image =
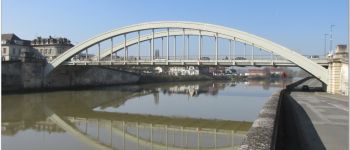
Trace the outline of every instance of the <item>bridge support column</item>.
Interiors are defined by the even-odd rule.
[[[164,40],[162,36],[161,41],[161,58],[164,59]]]
[[[124,34],[124,61],[127,61],[128,53],[127,55],[128,51],[127,53],[126,42],[126,34]]]
[[[232,60],[232,40],[230,38],[229,43],[229,59]]]
[[[142,59],[140,57],[140,31],[138,31],[138,43],[137,41],[138,47],[138,60]]]
[[[98,43],[98,56],[97,60],[99,63],[100,59],[100,43]]]
[[[112,53],[113,55],[113,38],[111,38],[111,48],[110,59],[111,63],[113,59]]]
[[[329,82],[327,88],[327,92],[334,94],[336,94],[349,95],[348,90],[348,55],[347,46],[345,45],[338,45],[336,49],[336,50],[335,54],[330,57],[329,60],[329,65],[328,69],[329,77]]]
[[[215,55],[216,63],[217,65],[218,57],[218,33],[216,33],[215,36]]]
[[[199,46],[198,44],[199,49],[197,50],[199,50],[199,54],[198,59],[200,60],[201,59],[201,55],[202,43],[202,39],[201,30],[199,30],[199,44],[198,42]]]
[[[152,44],[151,42],[152,46],[152,49],[151,60],[155,59],[154,58],[154,29],[152,29],[152,39],[151,40]]]
[[[246,43],[244,43],[244,58],[246,58]]]
[[[189,46],[190,41],[189,43],[190,38],[188,34],[187,36],[187,57],[185,58],[189,59],[189,49],[190,51]]]
[[[236,38],[234,37],[233,45],[233,49],[232,56],[233,54],[233,59],[235,59],[235,55],[236,47]]]
[[[85,61],[88,61],[88,49],[86,47],[85,51],[86,51],[85,57]]]
[[[187,59],[186,58],[186,47],[185,34],[185,29],[183,29],[183,36],[182,34],[183,38],[183,60]]]
[[[273,65],[273,55],[274,55],[272,51],[271,53],[271,62]]]
[[[152,60],[152,43],[150,39],[149,41],[149,45],[150,43],[149,48],[149,57],[151,58],[149,58],[151,62]]]
[[[253,62],[254,59],[254,44],[252,44],[251,53],[251,58]]]
[[[167,28],[167,60],[169,60],[169,28]]]
[[[176,36],[174,36],[174,60],[176,60]]]

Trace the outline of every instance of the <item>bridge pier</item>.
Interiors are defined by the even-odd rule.
[[[328,66],[329,82],[327,88],[327,92],[329,93],[336,94],[349,95],[348,90],[348,55],[347,46],[345,45],[338,45],[336,49],[335,54],[330,56],[329,59],[329,68]]]

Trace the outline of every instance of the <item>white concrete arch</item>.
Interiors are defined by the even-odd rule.
[[[222,36],[226,36],[242,40],[245,43],[252,43],[256,47],[261,47],[262,49],[270,51],[285,58],[289,60],[318,78],[326,84],[328,83],[328,75],[327,70],[321,66],[298,53],[292,50],[268,40],[249,33],[226,27],[215,25],[203,23],[195,22],[171,21],[163,21],[159,22],[150,22],[144,23],[128,26],[103,33],[99,35],[85,41],[75,46],[59,56],[48,64],[45,69],[45,73],[48,74],[55,68],[61,64],[66,60],[77,54],[85,49],[105,40],[116,36],[138,31],[153,29],[180,28],[178,29],[189,29],[201,31],[205,31],[215,33]]]

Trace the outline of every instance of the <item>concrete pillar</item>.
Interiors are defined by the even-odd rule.
[[[246,58],[246,43],[244,43],[244,58]]]
[[[164,40],[162,36],[161,41],[161,58],[164,59]]]
[[[231,53],[232,49],[232,45],[230,44],[232,44],[232,40],[230,38],[229,43],[229,59],[232,60],[232,54]]]
[[[174,36],[174,46],[173,44],[174,48],[174,60],[176,60],[176,36]]]
[[[112,57],[113,53],[113,38],[111,38],[111,47],[110,60],[111,62],[113,59],[113,55]]]
[[[189,45],[190,41],[189,43],[190,38],[188,34],[187,37],[187,45],[186,43],[187,47],[187,59],[189,59]]]
[[[152,29],[152,36],[151,45],[152,49],[151,47],[152,50],[151,55],[151,60],[155,59],[154,58],[154,29]]]
[[[199,46],[198,51],[199,51],[198,54],[198,60],[202,59],[201,58],[201,53],[202,43],[202,39],[201,30],[199,30],[199,35],[198,48]]]
[[[337,47],[335,53],[328,58],[329,60],[329,65],[328,69],[329,77],[329,83],[327,87],[327,92],[334,94],[337,94],[348,95],[348,55],[347,46],[345,45],[337,45]]]
[[[140,57],[140,31],[138,31],[138,60],[142,59]]]
[[[86,47],[85,52],[86,50],[85,61],[88,61],[88,49]]]
[[[216,33],[215,36],[215,60],[218,61],[218,40],[219,36],[218,38],[218,33]]]
[[[167,28],[167,60],[169,60],[169,28]]]
[[[100,61],[100,43],[98,43],[98,56],[97,60]]]
[[[185,34],[185,29],[183,29],[183,60],[187,59],[186,58],[186,47]]]
[[[236,44],[236,38],[234,36],[233,45],[233,50],[232,55],[233,55],[232,59],[236,59],[235,58]]]
[[[251,59],[254,60],[254,44],[252,44],[251,47]]]
[[[127,57],[128,53],[127,55],[126,41],[127,43],[126,38],[126,34],[124,34],[124,61],[126,61],[128,56]]]

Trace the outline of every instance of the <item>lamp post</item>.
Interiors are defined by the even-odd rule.
[[[324,34],[324,55],[328,54],[327,53],[326,50],[327,52],[327,38],[328,34]]]
[[[333,27],[336,25],[330,25],[330,51],[332,51],[333,35],[332,36],[333,33]]]

